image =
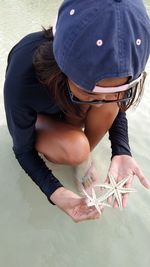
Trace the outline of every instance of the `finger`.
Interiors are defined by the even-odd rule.
[[[104,206],[100,206],[102,207],[100,209],[103,214],[104,211]]]
[[[122,175],[118,175],[115,180],[116,180],[116,183],[120,182],[124,177]]]
[[[101,214],[95,209],[95,210],[89,213],[87,219],[90,219],[88,220],[93,219],[99,218]]]
[[[91,207],[86,207],[85,212],[88,214],[90,214],[90,211],[92,213],[93,212],[97,212],[95,213],[99,214],[99,212],[95,206],[89,206]],[[104,206],[103,205],[99,205],[100,213],[100,214],[103,213],[104,209]]]
[[[150,184],[149,180],[145,177],[141,169],[137,169],[135,173],[135,174],[139,179],[141,183],[145,188],[150,189]]]
[[[112,204],[113,202],[113,196],[111,194],[110,198],[109,196],[107,200],[108,204]],[[110,180],[108,175],[104,182],[105,183],[110,184]]]
[[[115,209],[118,208],[118,203],[115,198],[113,205],[113,206]]]
[[[96,210],[95,206],[88,206],[89,202],[89,199],[88,199],[85,197],[81,199],[80,202],[80,211],[85,213],[88,214],[91,212],[95,211]]]
[[[85,196],[86,197],[84,197],[80,200],[80,204],[82,208],[86,210],[91,208],[93,209],[93,207],[91,207],[89,208],[88,205],[90,200]]]
[[[126,208],[129,195],[127,192],[126,194],[124,194],[122,202],[123,204],[123,208]]]
[[[84,211],[87,215],[88,214],[95,212],[98,214],[99,214],[99,213],[95,206],[87,207],[88,206],[84,207]],[[102,204],[101,206],[99,206],[100,211],[102,214],[104,210],[104,206]]]
[[[78,199],[77,197],[74,201],[74,206],[75,204],[78,205],[85,205],[86,203],[87,197],[84,195],[79,197],[78,195]]]
[[[108,176],[107,176],[104,182],[105,183],[110,183],[109,178]]]
[[[96,211],[98,210],[94,210],[94,211],[87,213],[89,214],[83,213],[81,214],[77,220],[79,221],[90,220],[95,219],[100,217],[100,214]]]
[[[100,218],[100,214],[98,214],[92,219],[99,219]]]
[[[123,208],[125,208],[127,204],[128,196],[129,198],[129,193],[125,193],[127,194],[122,194],[122,204]],[[129,180],[128,180],[124,186],[126,188],[130,188],[132,184],[133,178],[133,176],[131,176]],[[114,207],[115,208],[119,207],[116,199],[114,202],[113,208]],[[122,180],[121,178],[120,180],[121,176],[120,178],[119,176],[118,181]]]
[[[110,204],[112,204],[112,196],[110,196],[109,198],[108,196],[107,202]],[[110,182],[108,175],[104,182],[105,183],[109,184]]]
[[[124,209],[127,205],[128,197],[129,197],[129,193],[125,193],[127,194],[123,194],[122,200],[123,206]],[[133,177],[135,176],[131,176],[131,177],[127,182],[125,186],[125,188],[130,188],[132,185]]]
[[[113,198],[111,195],[107,200],[108,204],[112,204]]]

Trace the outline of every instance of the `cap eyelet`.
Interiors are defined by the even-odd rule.
[[[75,14],[75,9],[72,9],[70,12],[70,14],[71,16]]]
[[[102,46],[103,45],[103,41],[101,40],[97,40],[96,44],[98,45],[96,46]]]
[[[137,39],[136,41],[136,45],[140,46],[142,42],[141,39]]]

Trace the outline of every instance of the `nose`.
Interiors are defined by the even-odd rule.
[[[101,94],[100,99],[103,100],[116,100],[118,95],[115,93],[108,93],[106,94]]]
[[[107,99],[107,95],[105,94],[101,94],[100,96],[100,100],[106,100]]]
[[[88,97],[88,101],[102,100],[105,100],[106,99],[106,95],[104,94],[100,94],[98,95],[94,97],[95,96],[91,97]]]
[[[101,94],[96,97],[98,101],[99,100],[107,100],[108,96],[106,94],[100,93]]]

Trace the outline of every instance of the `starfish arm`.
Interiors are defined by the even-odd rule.
[[[92,199],[94,200],[98,199],[96,197],[95,191],[92,187]]]
[[[102,201],[100,202],[107,200],[108,198],[109,197],[114,194],[114,189],[112,189],[108,190],[104,195],[100,195],[102,196],[98,198],[98,201]]]
[[[112,206],[106,203],[102,202],[102,204],[100,201],[99,205],[105,206],[108,207],[112,207]]]
[[[89,207],[95,206],[95,203],[94,202],[90,202],[86,205]]]
[[[99,184],[94,186],[96,187],[100,187],[108,189],[111,189],[113,187],[111,185],[106,183],[107,184],[103,183],[105,184]]]
[[[114,187],[116,187],[116,182],[114,177],[110,174],[108,175],[111,185]]]
[[[104,202],[100,201],[97,199],[97,204],[100,206],[112,207],[112,206]],[[89,206],[87,207],[95,206],[95,202],[90,201],[87,205]]]
[[[101,207],[104,206],[112,208],[112,206],[106,203],[102,202],[97,201],[99,202],[98,203],[90,202],[87,204],[89,208],[90,207],[95,206],[96,208],[96,205],[101,206]]]
[[[119,191],[116,189],[114,195],[115,193],[115,197],[118,203],[120,210],[122,210],[122,197]]]
[[[92,203],[88,203],[88,207],[90,207],[95,206],[95,207],[99,213],[100,215],[101,213],[101,211],[98,203],[90,202]],[[100,206],[102,206],[101,204]]]
[[[117,187],[121,187],[131,178],[129,176],[123,179],[117,183]]]
[[[87,192],[83,189],[82,189],[87,198],[91,201],[93,201],[93,198],[87,194]]]
[[[132,188],[119,188],[118,190],[122,193],[132,193],[133,191],[133,193],[138,191]]]
[[[98,204],[96,204],[95,207],[99,213],[100,215],[101,213],[101,212],[100,208]]]

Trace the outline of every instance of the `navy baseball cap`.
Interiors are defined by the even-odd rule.
[[[55,27],[53,29],[54,37],[53,48],[54,56],[59,67],[65,75],[82,88],[91,91],[93,90],[97,82],[103,79],[114,77],[126,77],[130,76],[130,81],[132,81],[139,77],[144,70],[150,54],[150,19],[142,0],[65,0],[62,4],[59,10]]]

